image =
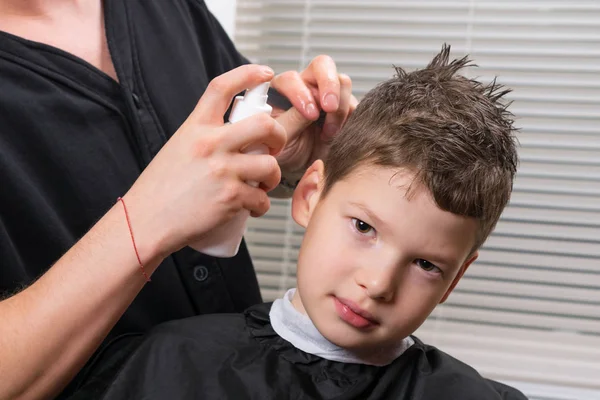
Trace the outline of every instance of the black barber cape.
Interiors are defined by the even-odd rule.
[[[201,0],[104,0],[105,22],[109,48],[119,79],[119,83],[79,58],[53,47],[23,39],[0,31],[0,299],[30,284],[63,255],[129,188],[149,162],[192,111],[211,79],[246,62]],[[246,248],[244,244],[235,258],[217,260],[186,248],[164,261],[109,335],[109,339],[126,332],[142,332],[161,322],[205,313],[240,312],[261,301],[257,280]]]
[[[395,399],[430,400],[522,400],[527,398],[513,388],[483,378],[472,368],[433,347],[425,345],[414,337],[415,344],[391,364],[385,367],[378,367],[329,361],[297,349],[276,334],[269,321],[270,303],[250,307],[244,314],[209,315],[170,322],[155,328],[137,348],[99,398],[107,400],[162,399],[172,400],[187,399],[230,399],[234,400],[257,399],[345,399],[368,400]],[[88,392],[83,398],[92,398],[92,392]]]

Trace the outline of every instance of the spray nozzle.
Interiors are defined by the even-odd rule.
[[[257,104],[265,104],[267,100],[267,96],[268,90],[270,85],[268,81],[260,84],[253,88],[247,89],[244,95],[244,101],[248,101]]]
[[[272,107],[267,102],[268,95],[267,95],[270,83],[266,82],[260,84],[255,87],[246,90],[244,96],[237,96],[229,118],[230,122],[234,123],[240,120],[258,113],[264,113],[271,114]]]

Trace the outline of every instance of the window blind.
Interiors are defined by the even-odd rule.
[[[499,82],[513,89],[511,110],[517,117],[521,161],[511,201],[496,229],[482,249],[481,254],[444,305],[439,306],[415,335],[477,368],[484,376],[523,385],[551,384],[583,391],[571,398],[600,397],[600,1],[493,1],[489,0],[429,1],[237,0],[236,41],[239,50],[254,62],[271,65],[277,72],[302,69],[318,54],[332,55],[339,69],[352,77],[355,95],[359,98],[375,84],[392,76],[392,64],[411,70],[424,67],[445,42],[451,45],[454,58],[469,54],[480,67],[464,72],[486,83],[497,76]],[[303,231],[291,219],[289,201],[275,200],[267,216],[249,221],[246,239],[251,251],[265,300],[273,300],[295,284],[295,265]]]

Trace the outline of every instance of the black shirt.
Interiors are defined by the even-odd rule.
[[[202,2],[197,0],[104,0],[105,24],[109,48],[119,79],[119,83],[86,62],[59,49],[0,32],[0,296],[6,296],[29,284],[43,273],[69,249],[129,188],[143,169],[191,112],[212,78],[246,62]],[[125,332],[143,332],[160,322],[205,313],[242,311],[261,300],[256,277],[246,247],[242,244],[239,254],[231,259],[215,259],[187,248],[166,259],[111,332],[108,339]]]
[[[389,365],[383,367],[330,361],[301,351],[276,334],[271,325],[269,317],[270,303],[252,306],[245,314],[209,315],[165,323],[153,329],[114,376],[114,365],[107,363],[98,366],[93,376],[74,399],[101,398],[105,400],[216,399],[313,399],[368,400],[406,399],[419,400],[526,400],[525,396],[515,389],[483,377],[474,369],[434,347],[426,345],[413,336],[415,343]],[[130,353],[131,347],[122,343],[113,353]],[[136,338],[122,338],[125,342]]]

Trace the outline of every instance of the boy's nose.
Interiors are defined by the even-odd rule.
[[[398,271],[396,266],[390,266],[372,265],[372,266],[359,269],[355,275],[355,282],[364,289],[369,297],[375,300],[389,302],[393,300],[398,286],[397,282],[398,276]]]

